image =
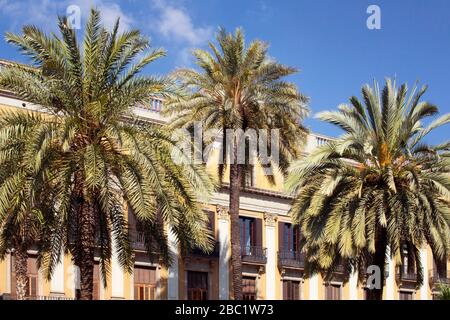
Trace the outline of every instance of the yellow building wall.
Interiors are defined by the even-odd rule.
[[[0,261],[0,295],[6,293],[7,293],[7,259],[3,259],[5,260]]]

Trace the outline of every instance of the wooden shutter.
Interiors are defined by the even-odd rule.
[[[128,224],[130,229],[132,230],[136,230],[136,218],[134,214],[131,209],[130,207],[128,210]]]
[[[187,290],[188,296],[188,300],[208,300],[208,273],[202,272],[188,271],[188,286]]]
[[[294,281],[293,284],[294,296],[294,300],[300,300],[300,281]]]
[[[14,255],[11,255],[11,261],[10,259],[11,265],[11,295],[12,299],[16,299],[17,295],[16,288],[16,277],[15,268],[15,264],[14,259],[15,261]]]
[[[152,267],[138,266],[134,266],[134,300],[154,300],[156,297],[156,268]]]
[[[283,222],[278,222],[278,237],[279,251],[283,251],[284,249],[284,231],[285,223]]]
[[[243,300],[256,300],[256,278],[252,277],[243,277],[242,279],[243,283],[242,288],[243,296]]]
[[[211,230],[214,237],[215,238],[216,238],[215,227],[215,216],[214,212],[208,211],[208,215],[209,223],[210,230]]]
[[[30,297],[35,297],[37,296],[38,280],[38,278],[37,257],[33,256],[29,256],[27,260],[28,283],[28,293]]]
[[[140,266],[135,266],[134,271],[134,283],[137,284],[156,284],[156,268]]]
[[[101,283],[100,278],[100,272],[99,263],[97,262],[94,263],[93,280],[93,300],[100,300],[100,287]]]
[[[294,235],[294,239],[293,248],[295,252],[299,252],[300,250],[300,245],[299,247],[300,241],[300,229],[298,225],[295,225],[293,231]]]
[[[400,291],[400,292],[399,296],[400,300],[413,300],[413,294],[412,292],[404,291]]]
[[[254,222],[254,226],[255,242],[251,245],[262,247],[262,219],[255,219]]]

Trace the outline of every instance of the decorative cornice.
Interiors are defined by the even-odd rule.
[[[276,225],[277,219],[277,215],[273,213],[264,212],[264,217],[265,225],[269,227],[275,227]]]
[[[216,210],[218,219],[225,220],[229,220],[229,212],[228,208],[220,205],[216,205]]]

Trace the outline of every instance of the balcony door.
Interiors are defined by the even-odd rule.
[[[94,264],[93,279],[93,300],[100,300],[100,292],[102,284],[101,277],[100,266],[99,262],[96,261]]]
[[[208,272],[187,271],[187,300],[208,300]]]
[[[33,256],[28,256],[27,261],[27,277],[26,296],[32,299],[36,298],[38,289],[38,276],[37,261],[37,257]],[[11,295],[12,299],[17,299],[16,284],[16,280],[15,263],[14,254],[11,257]]]
[[[399,300],[414,300],[413,292],[409,291],[400,291],[399,294]]]
[[[255,246],[256,241],[255,218],[240,217],[240,225],[241,245],[242,251],[244,255],[250,255],[252,250],[252,247]]]
[[[326,285],[325,286],[325,299],[328,300],[340,300],[343,298],[341,297],[342,285],[340,284],[328,284]]]
[[[242,278],[242,286],[243,300],[256,300],[257,296],[256,283],[256,278],[254,277],[245,276],[243,277]]]
[[[284,280],[283,283],[283,299],[286,300],[300,300],[300,290],[301,286],[300,281],[292,280]]]
[[[134,268],[134,300],[156,300],[156,289],[157,285],[156,276],[156,267],[136,266]]]
[[[284,259],[300,259],[300,231],[299,227],[289,223],[279,222],[278,226],[279,238],[279,246],[280,256]]]
[[[436,261],[436,259],[433,259],[433,272],[432,276],[438,278],[447,278],[448,275],[447,270],[447,261]]]

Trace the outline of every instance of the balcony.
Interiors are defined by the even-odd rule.
[[[75,300],[74,298],[61,295],[55,296],[57,295],[53,296],[49,295],[51,296],[30,296],[25,299],[28,300]],[[4,293],[3,295],[0,295],[0,300],[15,300],[12,295],[8,293]]]
[[[341,264],[337,265],[334,269],[334,273],[339,274],[343,274],[345,273],[345,269],[343,264]]]
[[[412,283],[417,281],[417,273],[414,271],[406,271],[404,270],[400,267],[398,267],[396,271],[396,281],[399,282],[410,282]]]
[[[75,300],[74,298],[63,296],[37,296],[33,297],[30,297],[29,300]]]
[[[278,254],[278,264],[279,268],[301,269],[304,269],[305,263],[305,259],[304,255],[300,252],[296,251],[279,251]]]
[[[266,264],[267,260],[267,249],[260,246],[245,246],[247,247],[242,247],[241,255],[242,261],[243,263],[254,264]]]
[[[145,245],[145,241],[144,234],[143,232],[135,231],[130,231],[130,241],[132,249],[140,251],[146,251],[147,249]]]
[[[212,251],[208,253],[199,248],[194,248],[192,249],[190,248],[186,250],[186,257],[198,257],[211,258],[215,258],[219,257],[220,243],[218,242],[217,241],[214,245],[213,249]]]
[[[444,274],[443,275],[439,275],[437,271],[433,269],[431,270],[429,270],[429,282],[431,287],[441,285],[450,285],[450,271],[448,271]]]
[[[163,105],[163,100],[158,98],[152,98],[149,103],[141,104],[137,105],[137,108],[142,109],[149,111],[156,112],[161,112]]]

